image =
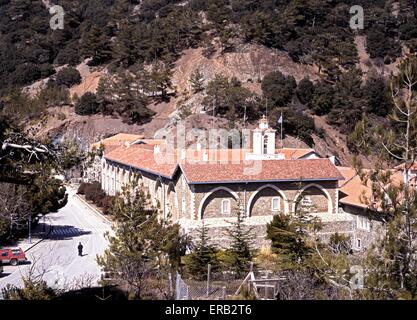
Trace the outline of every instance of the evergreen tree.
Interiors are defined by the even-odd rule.
[[[328,116],[328,122],[333,125],[336,125],[340,127],[341,132],[346,133],[352,131],[356,122],[360,120],[364,111],[366,104],[366,99],[362,87],[362,74],[360,70],[355,69],[341,75],[339,80],[336,83],[333,98],[334,107],[333,107]]]
[[[313,83],[307,78],[303,78],[298,84],[296,93],[301,103],[306,104],[310,102],[313,97],[314,92],[315,88]]]
[[[300,196],[296,201],[294,214],[288,215],[282,213],[274,216],[272,222],[267,225],[267,239],[272,240],[272,249],[274,253],[278,254],[281,259],[285,269],[297,269],[307,267],[313,252],[313,248],[310,241],[311,233],[321,228],[320,222],[317,217],[311,216],[303,206],[301,202],[303,196]]]
[[[91,58],[93,59],[91,63],[92,65],[103,63],[111,57],[111,50],[109,45],[108,38],[102,31],[103,30],[94,24],[89,31],[84,33],[81,42],[81,54],[86,58]]]
[[[316,86],[310,102],[307,106],[317,115],[324,115],[330,112],[334,106],[333,101],[334,90],[332,85],[322,82]]]
[[[196,241],[194,245],[191,253],[185,257],[185,265],[187,270],[191,277],[195,279],[202,280],[206,278],[208,269],[208,264],[211,264],[211,269],[214,273],[219,267],[219,261],[217,257],[218,249],[211,242],[211,240],[208,234],[208,229],[204,223],[204,219],[202,225],[197,231]]]
[[[172,72],[169,67],[163,63],[160,62],[153,64],[152,69],[149,75],[150,83],[150,92],[158,93],[160,95],[161,99],[165,101],[168,97],[168,90],[172,88]]]
[[[147,107],[149,100],[145,93],[149,92],[149,79],[143,80],[145,72],[144,74],[140,69],[130,72],[129,71],[121,70],[112,75],[107,75],[101,78],[97,90],[97,99],[103,112],[107,114],[118,114],[126,118],[129,122],[138,123],[142,123],[147,122],[154,113],[154,112]]]
[[[117,196],[110,207],[109,212],[116,222],[113,228],[115,232],[114,236],[106,235],[109,241],[109,248],[105,250],[104,255],[97,258],[98,263],[107,270],[113,272],[121,285],[128,285],[131,297],[141,299],[146,292],[147,285],[151,279],[155,281],[161,277],[161,270],[166,272],[173,268],[178,268],[180,258],[185,252],[187,240],[179,234],[179,226],[170,224],[158,218],[158,211],[150,204],[149,200],[142,191],[138,189],[135,184],[124,188],[121,195]]]
[[[234,211],[236,212],[237,220],[231,223],[233,225],[229,228],[227,228],[225,232],[231,241],[230,246],[226,249],[227,263],[228,267],[232,269],[237,275],[241,275],[247,272],[249,265],[252,260],[253,256],[253,251],[252,246],[255,238],[254,233],[254,227],[249,227],[244,224],[244,213],[240,203],[238,202],[236,207]]]
[[[367,127],[367,118],[358,123],[352,136],[357,146],[363,153],[368,155],[370,151],[376,149],[380,151],[379,161],[375,160],[373,169],[366,173],[361,170],[361,163],[357,161],[356,166],[364,182],[371,181],[372,185],[372,199],[365,199],[365,203],[374,211],[379,211],[379,215],[383,217],[384,223],[380,239],[370,249],[366,263],[367,271],[367,294],[372,298],[400,298],[415,299],[417,295],[417,244],[415,240],[417,236],[417,191],[413,185],[409,170],[416,162],[417,138],[417,120],[416,116],[417,108],[417,57],[409,57],[400,64],[399,74],[392,79],[393,101],[394,106],[391,118],[391,126],[379,126],[372,130]],[[383,170],[383,163],[393,159],[401,162],[404,179],[402,183],[395,182],[392,171]]]
[[[194,93],[200,92],[200,91],[204,90],[204,76],[200,70],[201,69],[196,69],[191,75],[189,80],[192,88],[194,91]]]
[[[268,99],[271,103],[271,107],[285,107],[291,100],[295,89],[297,85],[293,76],[284,76],[280,71],[276,71],[270,73],[266,75],[262,81],[261,87],[264,97]]]
[[[125,67],[125,68],[133,64],[137,60],[138,56],[138,39],[136,30],[134,24],[127,22],[122,24],[116,34],[116,38],[112,46],[112,56],[118,65]]]
[[[363,90],[367,101],[367,112],[375,114],[384,117],[390,113],[393,106],[391,100],[389,87],[388,87],[384,78],[380,76],[375,77],[369,77],[367,80]]]
[[[81,115],[89,115],[94,114],[98,112],[99,104],[97,100],[97,98],[95,94],[90,92],[88,92],[83,95],[75,105],[75,113]]]

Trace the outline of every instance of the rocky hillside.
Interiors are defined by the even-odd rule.
[[[324,155],[337,155],[343,164],[350,164],[352,157],[349,135],[357,122],[365,115],[371,116],[374,124],[382,123],[392,109],[389,94],[389,82],[395,75],[403,58],[414,53],[417,46],[417,10],[413,1],[359,1],[367,13],[364,30],[352,30],[349,26],[350,1],[334,1],[322,3],[305,1],[262,2],[249,0],[229,1],[126,0],[103,1],[63,0],[61,4],[65,10],[67,18],[64,30],[50,30],[48,13],[49,1],[21,2],[7,1],[0,4],[0,101],[5,108],[1,111],[11,115],[38,137],[50,136],[57,141],[67,138],[78,141],[83,148],[93,141],[117,132],[141,133],[151,138],[160,127],[173,131],[180,120],[188,127],[209,128],[217,127],[230,128],[254,127],[262,114],[268,113],[269,120],[275,127],[279,116],[284,113],[285,146],[313,146]],[[25,35],[36,33],[36,41]]]

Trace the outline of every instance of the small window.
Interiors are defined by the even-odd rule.
[[[367,231],[370,231],[370,221],[367,217],[361,216],[357,216],[357,228],[360,229]]]
[[[280,209],[280,199],[279,197],[275,197],[273,198],[272,199],[272,211],[279,211]]]
[[[226,199],[224,200],[222,200],[222,214],[230,214],[230,200]]]
[[[268,153],[268,137],[266,134],[264,137],[264,140],[263,153],[266,154]]]
[[[356,247],[359,249],[363,248],[362,247],[361,239],[357,238],[359,239],[356,239]]]

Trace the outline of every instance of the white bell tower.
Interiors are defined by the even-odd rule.
[[[253,155],[261,156],[262,155],[271,155],[275,154],[275,136],[276,130],[270,129],[265,114],[259,122],[259,127],[253,130]]]

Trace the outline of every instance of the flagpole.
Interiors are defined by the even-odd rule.
[[[284,147],[283,142],[283,122],[282,111],[281,113],[281,120],[282,118],[281,125],[281,145],[282,149]]]

